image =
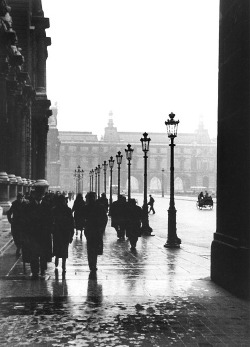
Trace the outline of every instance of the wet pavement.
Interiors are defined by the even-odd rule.
[[[167,249],[163,247],[165,241],[160,231],[165,223],[161,210],[166,209],[159,200],[157,213],[149,217],[150,223],[157,229],[156,236],[139,238],[136,251],[131,251],[128,241],[118,241],[114,229],[108,224],[104,239],[104,254],[98,257],[98,269],[96,278],[89,276],[86,253],[86,240],[75,236],[69,250],[66,276],[62,275],[60,262],[57,274],[53,263],[49,263],[45,279],[31,280],[29,264],[26,265],[26,274],[23,274],[22,258],[16,258],[14,244],[10,243],[2,250],[7,241],[8,225],[4,220],[0,222],[0,228],[7,230],[0,232],[0,346],[115,346],[119,347],[134,346],[250,346],[250,306],[249,302],[236,298],[210,281],[210,254],[207,246],[210,242],[206,233],[201,234],[197,244],[190,242],[183,242],[180,249]],[[192,219],[186,225],[180,221],[178,227],[181,237],[185,239],[185,231],[192,226]],[[201,218],[215,218],[205,212]]]

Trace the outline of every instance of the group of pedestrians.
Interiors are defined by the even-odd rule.
[[[143,219],[142,208],[138,206],[135,199],[131,199],[127,201],[125,196],[121,196],[109,206],[108,200],[104,192],[98,200],[95,192],[87,192],[85,201],[81,193],[77,195],[73,205],[72,210],[68,205],[68,198],[63,193],[57,192],[45,193],[44,187],[36,186],[30,193],[25,195],[18,193],[17,198],[12,204],[7,214],[8,221],[11,223],[11,230],[16,249],[17,257],[21,254],[25,270],[25,264],[30,263],[32,278],[44,277],[47,269],[47,264],[55,257],[55,271],[58,271],[59,262],[61,258],[62,272],[64,275],[66,271],[66,261],[68,257],[68,249],[69,245],[73,240],[74,232],[82,237],[83,231],[86,238],[88,263],[90,271],[95,273],[97,270],[97,256],[103,254],[103,237],[108,220],[109,215],[111,218],[111,226],[115,228],[118,239],[123,240],[127,237],[131,246],[131,250],[135,250],[138,239],[141,234],[141,227]]]
[[[64,195],[60,194],[44,194],[44,187],[38,186],[28,194],[24,195],[18,192],[17,198],[7,212],[7,218],[11,225],[11,230],[14,242],[17,248],[16,255],[19,256],[21,250],[23,263],[30,263],[32,278],[44,277],[47,269],[47,263],[52,261],[52,257],[55,256],[55,266],[58,266],[59,258],[62,258],[62,269],[64,274],[66,271],[66,260],[68,256],[68,249],[69,243],[73,241],[74,227],[74,222],[71,210],[67,205],[67,201]]]
[[[47,264],[52,261],[53,256],[55,259],[55,271],[58,271],[58,266],[61,258],[62,265],[62,273],[65,274],[66,270],[66,261],[68,257],[68,248],[73,239],[75,228],[82,233],[83,229],[87,242],[88,263],[91,272],[97,271],[97,256],[103,253],[103,236],[108,219],[106,206],[104,196],[100,199],[96,200],[96,193],[92,192],[87,193],[85,202],[81,194],[78,195],[74,203],[73,210],[68,205],[68,197],[59,192],[55,193],[44,193],[44,187],[37,186],[34,190],[24,196],[21,192],[17,194],[17,198],[12,204],[10,208],[7,212],[7,218],[11,225],[11,231],[16,248],[16,256],[22,255],[23,264],[29,263],[31,268],[32,278],[44,277],[47,269]]]
[[[141,235],[141,228],[143,216],[142,208],[138,206],[135,199],[131,199],[127,202],[125,196],[120,195],[117,200],[112,203],[109,210],[109,214],[111,218],[111,226],[115,228],[117,235],[118,239],[125,240],[126,236],[129,240],[131,246],[131,250],[135,250],[138,239]]]

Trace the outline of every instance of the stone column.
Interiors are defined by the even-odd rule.
[[[10,184],[9,189],[9,198],[11,202],[15,200],[17,195],[17,180],[15,175],[14,174],[10,174],[8,175]]]
[[[23,193],[24,195],[27,191],[28,193],[28,182],[26,178],[24,178],[22,179],[23,183]]]
[[[29,179],[27,179],[27,191],[29,194],[31,189],[32,183],[33,182]]]
[[[10,201],[9,200],[9,185],[10,181],[8,176],[6,172],[0,172],[0,205],[3,209],[3,214],[6,214],[11,205]]]
[[[250,91],[250,32],[249,28],[250,16],[250,0],[232,0],[229,7],[228,0],[220,0],[219,65],[218,126],[217,157],[217,226],[211,250],[211,277],[213,281],[240,297],[250,297],[250,251],[249,246],[250,240],[249,236],[250,232],[250,156],[250,103],[249,99]]]

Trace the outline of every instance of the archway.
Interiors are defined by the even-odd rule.
[[[178,192],[183,192],[184,190],[183,186],[183,182],[181,178],[180,177],[176,177],[175,180],[174,184],[175,186],[175,191]]]
[[[154,177],[152,178],[151,179],[149,184],[149,188],[150,192],[155,193],[160,193],[162,188],[162,185],[160,179],[158,177]]]
[[[133,176],[131,176],[131,192],[139,192],[139,182],[137,178]],[[126,190],[128,190],[128,179],[126,182]]]

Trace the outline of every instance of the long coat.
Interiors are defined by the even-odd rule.
[[[87,204],[85,207],[84,216],[86,225],[85,226],[85,231],[84,231],[87,241],[87,247],[90,246],[93,250],[93,248],[99,253],[97,254],[102,254],[103,242],[103,233],[104,233],[107,222],[107,216],[106,211],[103,205],[102,205],[97,202],[95,202],[91,204]]]
[[[140,230],[142,218],[143,217],[142,212],[142,208],[136,205],[132,205],[131,203],[128,208],[128,220],[127,235],[129,239],[133,239],[137,240],[139,235],[140,235]]]
[[[23,231],[22,250],[23,262],[30,262],[31,257],[38,257],[43,256],[48,262],[52,260],[52,221],[52,212],[50,207],[43,202],[39,203],[33,199],[31,202],[26,205],[24,217],[25,217],[25,226]]]
[[[127,204],[126,200],[118,199],[120,200],[115,201],[111,204],[109,214],[111,217],[111,226],[115,228],[115,229],[119,227],[119,226],[122,228],[126,228],[128,219],[127,212]]]
[[[8,220],[11,225],[11,231],[14,241],[14,242],[17,247],[21,247],[21,238],[24,227],[24,209],[26,205],[26,202],[17,200],[14,200],[10,208],[7,212],[7,216]]]
[[[77,199],[74,203],[72,209],[73,214],[74,212],[74,216],[75,226],[76,230],[78,230],[82,231],[85,225],[85,221],[83,216],[85,205],[85,204],[84,200]]]
[[[74,233],[74,221],[71,210],[68,206],[64,205],[62,206],[57,206],[52,209],[53,219],[53,256],[60,258],[68,258],[68,247],[72,240]]]

